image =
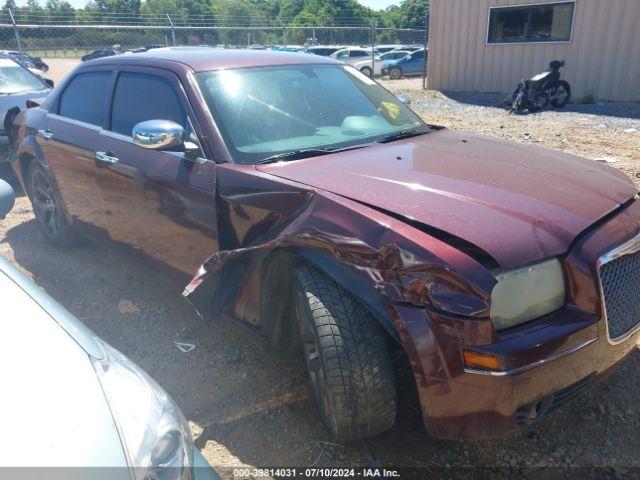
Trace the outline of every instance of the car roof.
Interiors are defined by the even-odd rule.
[[[334,60],[302,53],[262,50],[223,50],[197,46],[199,47],[169,47],[153,49],[145,52],[114,56],[92,61],[93,65],[118,63],[125,64],[143,64],[150,65],[156,62],[173,62],[185,65],[195,71],[204,71],[228,68],[259,67],[281,65],[330,64],[341,64]]]

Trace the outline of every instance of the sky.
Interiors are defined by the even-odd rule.
[[[359,3],[375,10],[380,10],[385,8],[390,5],[399,4],[401,0],[357,0]],[[68,0],[71,5],[75,8],[81,8],[85,6],[88,0]],[[26,4],[26,0],[17,0],[16,2],[18,6],[23,6]],[[4,0],[0,0],[0,4],[4,4]],[[44,4],[44,0],[41,0],[40,4]]]
[[[400,0],[358,0],[358,4],[359,3],[375,10],[380,10],[385,8],[391,5],[396,5],[400,3]]]

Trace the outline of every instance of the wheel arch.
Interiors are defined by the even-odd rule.
[[[356,298],[397,344],[402,344],[391,317],[382,301],[380,293],[364,278],[336,258],[311,248],[280,248],[274,250],[264,257],[260,266],[261,285],[260,294],[260,311],[261,327],[271,346],[276,349],[288,351],[297,342],[291,341],[297,333],[292,330],[293,323],[286,308],[290,303],[281,301],[292,289],[293,276],[289,275],[299,263],[306,263],[318,269]]]
[[[20,172],[19,171],[19,176],[23,184],[23,187],[28,196],[29,194],[26,188],[26,175],[33,161],[37,161],[35,156],[33,154],[25,152],[21,152],[18,157],[17,160]]]

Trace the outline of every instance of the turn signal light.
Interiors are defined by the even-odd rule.
[[[484,353],[480,353],[472,351],[466,351],[466,349],[463,353],[464,360],[466,367],[475,369],[486,370],[491,370],[496,371],[500,370],[500,364],[498,358],[493,355]]]

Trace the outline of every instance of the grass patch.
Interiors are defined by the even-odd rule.
[[[593,94],[589,94],[585,96],[579,101],[580,104],[585,105],[591,105],[595,103],[596,102],[595,98]]]

